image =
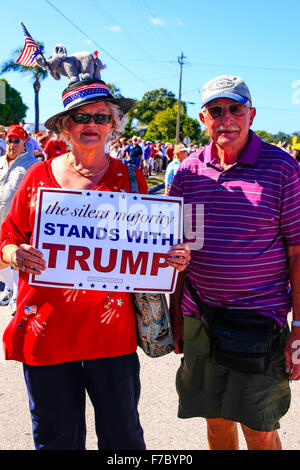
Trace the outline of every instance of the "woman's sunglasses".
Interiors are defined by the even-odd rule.
[[[227,106],[229,107],[224,107],[219,105],[206,107],[206,109],[208,113],[212,119],[216,119],[220,117],[224,114],[227,109],[231,115],[235,117],[239,117],[245,114],[245,112],[248,107],[249,110],[249,107],[243,104],[239,103],[233,103],[231,104]]]
[[[14,139],[8,138],[7,140],[6,138],[6,143],[9,144],[13,143],[18,144],[21,142],[21,139]]]
[[[112,115],[100,114],[92,114],[94,115],[88,114],[72,114],[71,117],[74,123],[81,124],[85,124],[89,123],[92,119],[94,120],[95,124],[107,124],[111,121]]]

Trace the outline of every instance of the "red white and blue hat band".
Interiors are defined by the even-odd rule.
[[[62,98],[64,109],[64,111],[56,114],[48,119],[44,124],[46,128],[54,132],[59,133],[59,129],[57,126],[57,122],[60,117],[70,114],[71,110],[78,108],[86,104],[95,103],[101,101],[110,102],[118,106],[122,114],[127,113],[135,105],[135,100],[133,99],[121,97],[115,98],[111,93],[106,83],[101,80],[95,80],[82,80],[75,83],[64,90],[62,94]]]
[[[62,96],[63,103],[65,111],[81,103],[94,99],[99,98],[103,98],[111,95],[108,86],[104,83],[99,84],[99,83],[90,83],[87,85],[81,85],[65,91]]]

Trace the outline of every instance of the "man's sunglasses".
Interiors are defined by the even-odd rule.
[[[100,114],[92,114],[94,115],[88,114],[72,114],[71,117],[74,123],[81,124],[85,124],[89,123],[92,119],[94,120],[95,124],[107,124],[111,121],[112,115]]]
[[[229,107],[224,107],[219,105],[206,107],[206,109],[208,113],[212,119],[216,119],[220,117],[224,114],[227,109],[231,115],[235,117],[239,117],[245,114],[245,112],[248,107],[249,110],[249,107],[243,104],[239,103],[233,103],[229,105],[227,106]]]
[[[6,143],[9,144],[13,143],[18,144],[21,142],[21,139],[14,139],[8,138],[7,140],[6,138]]]

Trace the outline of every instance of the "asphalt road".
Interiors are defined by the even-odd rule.
[[[150,359],[139,349],[141,368],[142,391],[139,407],[140,417],[144,430],[148,450],[207,450],[205,420],[200,418],[184,420],[177,418],[177,396],[174,383],[176,373],[181,357],[172,353],[162,358]],[[4,361],[2,349],[0,347],[0,450],[34,450],[31,432],[31,421],[29,412],[27,395],[23,378],[22,364],[12,361]],[[300,406],[300,383],[294,382],[290,384],[292,389],[292,401],[290,410],[281,422],[280,436],[284,450],[300,450]],[[87,401],[87,450],[97,450],[97,441],[94,429],[94,420],[93,411],[88,398]],[[0,307],[0,330],[1,336],[11,317],[7,307]],[[245,442],[240,432],[240,449],[246,449]]]

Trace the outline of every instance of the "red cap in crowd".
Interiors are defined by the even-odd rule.
[[[8,127],[7,134],[7,138],[13,138],[26,139],[27,136],[25,131],[21,126],[17,125],[12,125]]]

